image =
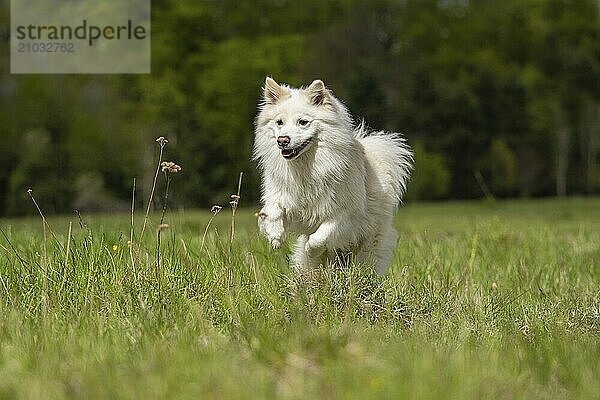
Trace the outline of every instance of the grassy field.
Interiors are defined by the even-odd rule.
[[[156,215],[142,245],[129,243],[130,216],[83,216],[83,226],[77,218],[49,218],[50,228],[42,229],[41,219],[0,220],[0,399],[105,398],[249,398],[310,399],[314,398],[519,399],[598,399],[600,391],[600,199],[410,204],[401,209],[395,221],[400,237],[390,273],[382,278],[359,266],[345,265],[299,277],[289,272],[286,256],[290,248],[274,251],[258,236],[252,209],[238,211],[234,241],[229,240],[230,211],[224,208],[214,219],[202,247],[203,232],[211,214],[207,212],[168,213],[166,221],[171,227],[161,234],[161,264],[157,266]],[[144,216],[136,215],[136,236]]]

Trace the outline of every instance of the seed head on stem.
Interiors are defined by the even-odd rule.
[[[180,172],[182,168],[177,164],[173,162],[169,161],[165,161],[161,163],[161,168],[162,172],[174,174]]]
[[[151,190],[150,195],[148,202],[143,224],[140,236],[141,240],[143,238],[153,198],[156,186],[158,176],[161,169],[163,150],[168,141],[164,136],[159,136],[156,140],[160,147],[159,158],[158,163]]]

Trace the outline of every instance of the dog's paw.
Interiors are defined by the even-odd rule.
[[[279,249],[283,243],[283,239],[281,238],[271,238],[270,241],[270,243],[273,249]]]
[[[286,237],[285,232],[283,229],[276,232],[272,231],[270,235],[267,235],[267,239],[268,239],[270,244],[273,249],[279,249],[285,241]]]
[[[279,249],[285,241],[285,232],[283,224],[283,220],[281,218],[275,219],[271,218],[266,214],[261,212],[257,215],[258,217],[258,222],[259,230],[262,235],[266,237],[273,249]]]

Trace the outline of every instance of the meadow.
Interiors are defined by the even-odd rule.
[[[408,204],[400,208],[395,221],[400,237],[390,272],[382,277],[351,261],[300,276],[290,272],[287,262],[288,246],[275,252],[258,236],[253,207],[244,208],[243,197],[235,221],[235,235],[231,240],[231,210],[223,207],[203,234],[213,214],[208,211],[168,211],[159,249],[156,228],[161,215],[153,215],[142,241],[139,236],[143,215],[136,214],[132,244],[130,215],[93,215],[50,217],[45,228],[40,217],[25,218],[0,220],[0,399],[59,399],[66,398],[127,399],[205,398],[212,399],[406,398],[425,399],[597,399],[600,392],[600,198],[595,198]]]

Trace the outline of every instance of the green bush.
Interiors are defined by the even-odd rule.
[[[510,195],[515,191],[517,182],[517,166],[516,157],[514,153],[508,146],[505,140],[501,138],[496,138],[491,143],[486,163],[484,169],[489,177],[489,183],[491,192],[496,195]]]
[[[411,181],[409,183],[406,198],[410,200],[423,199],[441,199],[447,197],[450,189],[450,173],[445,163],[444,157],[438,153],[426,151],[423,145],[418,143],[413,146],[414,156],[414,168]]]

